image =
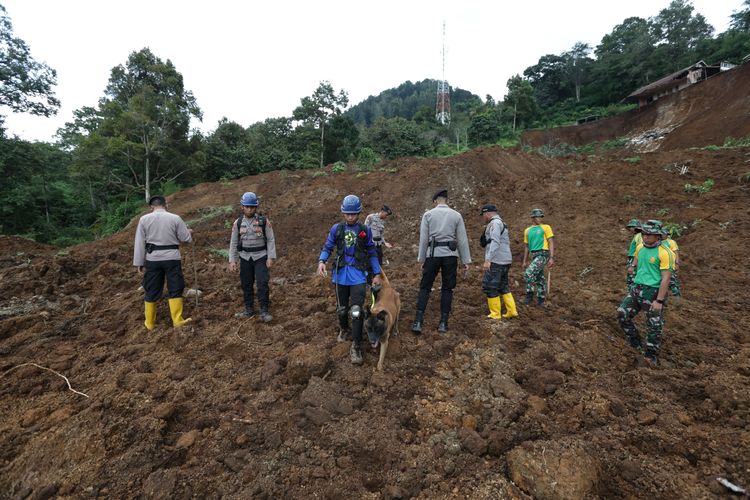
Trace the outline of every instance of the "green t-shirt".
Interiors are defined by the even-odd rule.
[[[657,288],[661,285],[661,272],[667,270],[671,272],[674,270],[674,254],[667,248],[660,244],[651,248],[640,245],[636,248],[634,256],[637,258],[637,270],[633,283]]]
[[[541,250],[549,250],[548,239],[554,237],[553,231],[549,225],[543,224],[534,225],[527,228],[524,233],[524,243],[528,244],[529,251],[533,252]]]

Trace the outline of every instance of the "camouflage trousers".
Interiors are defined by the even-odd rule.
[[[547,284],[544,271],[549,258],[549,251],[538,251],[531,254],[532,259],[529,265],[526,269],[524,273],[526,284],[526,294],[533,293],[535,286],[537,298],[544,299],[546,294],[546,290]]]
[[[677,297],[681,297],[681,290],[679,280],[677,276],[677,271],[672,272],[669,284],[669,289],[672,294]]]
[[[627,272],[626,277],[626,284],[628,293],[629,293],[633,290],[634,284],[634,274]],[[627,259],[627,263],[626,265],[628,272],[631,265],[632,266],[634,259],[634,257],[630,256]]]
[[[654,356],[658,354],[661,345],[663,329],[665,321],[664,317],[666,304],[662,306],[661,311],[652,311],[651,306],[658,294],[658,288],[641,285],[635,285],[616,310],[619,323],[626,335],[631,346],[643,352],[640,334],[633,320],[639,311],[644,311],[646,316],[647,336],[645,354]]]

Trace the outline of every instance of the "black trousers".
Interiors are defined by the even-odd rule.
[[[441,299],[440,304],[441,310],[441,314],[449,314],[451,310],[453,291],[456,285],[458,262],[458,257],[454,256],[447,257],[433,257],[427,258],[422,268],[422,276],[420,284],[420,291],[417,306],[417,311],[424,312],[427,305],[431,288],[438,273],[440,273],[442,282],[441,289]]]
[[[484,273],[482,284],[482,290],[489,299],[510,293],[508,281],[508,276],[510,264],[504,265],[493,263],[491,263],[490,270]]]
[[[267,310],[270,304],[269,295],[269,272],[267,266],[267,257],[264,256],[259,259],[254,261],[246,260],[240,257],[240,275],[241,287],[243,291],[245,308],[248,312],[254,309],[254,292],[253,285],[255,281],[258,292],[258,301],[261,307]]]
[[[165,278],[166,278],[168,292],[168,298],[177,298],[182,297],[184,289],[184,277],[182,271],[180,260],[154,261],[145,260],[145,270],[142,284],[145,291],[145,302],[156,302],[161,298],[163,290]]]
[[[344,328],[348,328],[348,315],[350,308],[356,305],[360,307],[361,311],[359,318],[352,321],[352,338],[355,343],[362,341],[362,336],[364,321],[364,309],[365,291],[366,287],[364,283],[356,285],[336,285],[337,309],[337,313],[340,327]]]

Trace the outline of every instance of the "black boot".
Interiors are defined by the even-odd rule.
[[[441,333],[446,333],[448,330],[448,318],[449,314],[447,313],[441,313],[440,321],[438,327],[438,332]]]
[[[424,311],[419,311],[419,309],[416,313],[415,319],[413,324],[410,330],[416,334],[421,334],[422,331]]]
[[[537,300],[537,306],[541,307],[545,307],[545,298],[542,297],[538,297]]]
[[[271,314],[270,314],[268,310],[268,306],[261,306],[260,313],[260,318],[262,322],[270,322],[273,318]]]
[[[532,303],[533,299],[533,292],[527,292],[525,297],[523,301],[523,304],[528,305]]]

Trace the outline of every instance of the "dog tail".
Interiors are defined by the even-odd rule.
[[[383,268],[381,267],[380,277],[384,284],[386,284],[390,285],[389,281],[387,277]]]

